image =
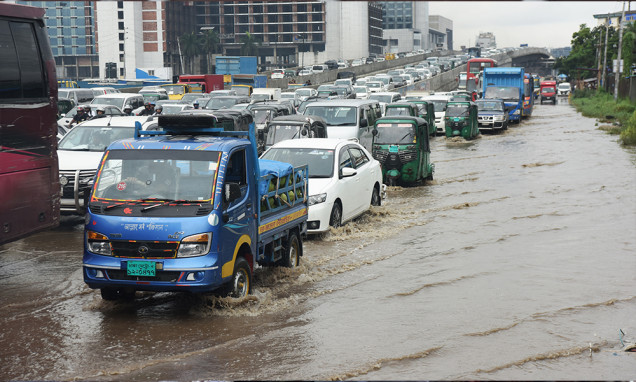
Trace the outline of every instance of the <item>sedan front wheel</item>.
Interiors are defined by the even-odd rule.
[[[337,228],[341,226],[342,220],[342,208],[338,202],[335,202],[331,212],[329,225],[335,228]]]

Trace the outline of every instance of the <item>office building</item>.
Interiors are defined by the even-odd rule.
[[[420,50],[430,49],[428,42],[429,19],[428,12],[428,2],[410,1],[381,1],[383,17],[383,34],[385,53],[391,53],[408,52]]]
[[[448,50],[453,50],[453,21],[447,18],[439,15],[431,15],[429,18],[429,45],[435,49]]]

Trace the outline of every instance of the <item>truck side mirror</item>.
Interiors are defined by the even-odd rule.
[[[372,134],[374,137],[378,135],[378,130],[374,128],[372,131]]]
[[[231,203],[237,199],[241,196],[241,192],[239,184],[229,182],[225,184],[224,194],[224,198],[227,204]]]

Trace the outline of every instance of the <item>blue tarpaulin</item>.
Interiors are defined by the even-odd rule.
[[[260,172],[259,187],[259,196],[265,195],[269,190],[269,181],[263,180],[263,177],[270,175],[274,175],[280,178],[293,173],[293,168],[291,164],[272,160],[259,159]]]

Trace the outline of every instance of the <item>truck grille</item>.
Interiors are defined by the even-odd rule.
[[[113,256],[118,257],[141,258],[175,258],[179,243],[175,242],[130,241],[111,241]],[[140,250],[141,246],[147,248],[147,251]]]
[[[175,282],[178,280],[181,273],[180,271],[157,271],[155,276],[134,276],[128,275],[126,270],[106,270],[108,277],[112,280],[139,281],[152,281],[171,282]]]

